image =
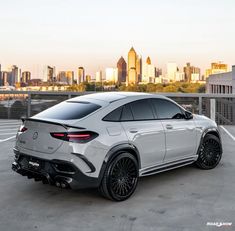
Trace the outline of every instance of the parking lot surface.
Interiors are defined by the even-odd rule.
[[[235,137],[235,127],[225,126],[221,128],[224,152],[221,162],[217,168],[208,171],[196,169],[193,165],[152,176],[141,178],[135,194],[127,201],[117,203],[101,198],[96,190],[67,190],[48,185],[44,185],[39,182],[35,182],[17,174],[11,170],[11,165],[14,155],[12,150],[14,146],[14,135],[18,128],[20,123],[19,121],[14,121],[0,120],[0,231],[28,231],[32,230],[45,231],[78,231],[85,230],[89,231],[108,230],[134,230],[141,231],[145,230],[170,231],[184,231],[193,230],[197,231],[216,230],[235,230],[235,142],[232,137]],[[208,226],[206,222],[231,222],[233,226]]]

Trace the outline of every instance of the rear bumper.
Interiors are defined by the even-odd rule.
[[[12,165],[12,170],[24,176],[26,176],[30,179],[34,179],[36,181],[42,181],[43,183],[47,183],[58,186],[64,188],[80,189],[83,188],[95,188],[99,186],[99,178],[90,177],[81,172],[73,163],[67,161],[57,160],[49,160],[38,158],[21,153],[18,150],[14,149],[15,155],[15,160]]]

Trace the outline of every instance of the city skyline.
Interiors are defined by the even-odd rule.
[[[36,2],[27,0],[18,1],[10,0],[1,4],[0,26],[2,33],[0,44],[1,55],[0,60],[3,69],[13,64],[20,66],[25,70],[31,70],[33,78],[41,78],[43,66],[48,64],[56,66],[58,70],[75,69],[79,66],[83,66],[94,77],[97,70],[105,69],[105,67],[114,66],[118,57],[124,56],[129,47],[133,46],[144,55],[150,56],[153,64],[165,70],[167,62],[176,62],[181,68],[186,62],[190,62],[201,68],[203,73],[209,64],[214,61],[225,61],[230,67],[233,63],[235,50],[233,43],[235,35],[232,29],[235,21],[235,16],[233,12],[235,5],[234,1],[228,0],[223,1],[211,0],[204,1],[186,0],[175,1],[171,0],[161,1],[150,0],[146,1],[133,0],[126,2],[122,0],[116,1],[73,1],[53,0]]]

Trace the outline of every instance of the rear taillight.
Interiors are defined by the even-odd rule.
[[[81,143],[85,143],[90,141],[96,138],[98,135],[97,133],[89,131],[85,131],[87,132],[56,132],[50,133],[52,137],[58,139],[70,142]]]
[[[23,124],[19,129],[19,132],[24,132],[28,130]]]

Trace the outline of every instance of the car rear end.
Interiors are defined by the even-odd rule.
[[[17,134],[16,144],[14,148],[15,156],[15,160],[12,166],[13,170],[20,174],[44,183],[48,183],[65,188],[69,187],[78,188],[97,187],[99,183],[97,175],[92,175],[96,168],[94,163],[86,157],[85,153],[89,152],[91,156],[98,151],[105,152],[102,148],[97,147],[97,142],[96,140],[99,135],[98,131],[95,131],[88,127],[79,126],[80,121],[84,121],[87,117],[91,117],[95,118],[95,114],[100,110],[108,105],[107,102],[99,100],[70,100],[61,103],[32,117],[27,119],[23,119],[23,123]],[[80,123],[84,125],[85,122]]]

